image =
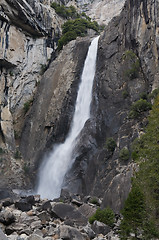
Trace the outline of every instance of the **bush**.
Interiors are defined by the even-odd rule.
[[[149,98],[153,99],[156,98],[159,93],[159,88],[155,89],[152,91],[153,92],[149,94]]]
[[[29,166],[26,162],[23,167],[23,168],[25,175],[29,174],[30,167]]]
[[[41,64],[40,75],[43,75],[44,73],[47,69],[47,65],[45,64]]]
[[[97,198],[92,198],[90,201],[90,203],[94,204],[98,206],[100,205]]]
[[[129,95],[128,91],[126,90],[125,89],[122,93],[123,98],[126,99]]]
[[[142,113],[151,109],[152,107],[151,103],[148,102],[148,101],[141,99],[132,104],[130,114],[129,112],[129,117],[132,118],[138,118],[141,114]]]
[[[0,146],[0,155],[4,154],[5,153],[5,149],[4,151]]]
[[[147,93],[144,92],[140,94],[140,99],[147,100],[148,98],[148,97]]]
[[[80,16],[77,12],[74,6],[71,5],[70,7],[66,7],[66,6],[62,4],[63,5],[56,4],[58,3],[53,2],[51,5],[52,8],[54,8],[56,13],[60,16],[65,19],[73,18],[74,19],[79,17]]]
[[[112,138],[108,138],[106,142],[106,148],[107,148],[109,152],[113,153],[117,145],[116,144],[115,140]]]
[[[129,160],[129,154],[130,156],[128,148],[124,147],[123,150],[122,148],[119,154],[119,159],[123,161],[125,161]]]
[[[33,101],[32,99],[30,100],[25,103],[24,104],[23,108],[24,112],[24,114],[26,114],[30,108],[31,105]]]
[[[138,58],[135,53],[131,50],[127,50],[129,51],[126,51],[123,57],[124,61],[127,60],[129,60],[127,61],[131,64],[130,65],[126,71],[125,70],[124,75],[130,78],[131,80],[137,78],[139,74],[140,67],[140,63]]]
[[[89,218],[89,221],[91,225],[95,220],[96,220],[104,223],[110,226],[113,226],[115,220],[115,216],[113,210],[108,207],[109,208],[106,208],[102,210],[99,208],[97,209],[95,214]]]
[[[19,150],[16,150],[15,155],[14,153],[14,158],[17,159],[21,159],[21,154]]]
[[[81,36],[82,37],[86,35],[87,33],[87,29],[89,28],[95,30],[97,33],[99,29],[99,27],[98,23],[94,21],[92,22],[89,20],[81,18],[78,18],[74,20],[69,20],[62,25],[62,36],[59,40],[58,43],[58,49],[61,50],[63,46],[64,45],[65,45],[70,41],[76,39],[77,36]]]

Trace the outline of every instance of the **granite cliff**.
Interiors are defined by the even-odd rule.
[[[50,8],[50,1],[20,1],[2,0],[0,19],[1,23],[0,54],[1,80],[0,100],[1,114],[1,133],[0,138],[3,157],[7,159],[7,165],[2,158],[1,183],[1,188],[8,186],[15,188],[18,183],[18,188],[35,187],[37,169],[42,159],[43,154],[50,151],[54,144],[64,141],[68,131],[73,114],[78,85],[86,54],[92,37],[78,38],[67,44],[60,53],[56,54],[57,40],[61,33],[61,24],[65,21],[55,13],[54,9]],[[148,111],[144,110],[137,119],[131,118],[129,114],[132,105],[144,95],[150,93],[159,86],[159,70],[158,66],[159,52],[159,0],[127,0],[120,14],[109,21],[109,13],[98,16],[100,12],[97,4],[104,4],[109,8],[110,1],[94,1],[88,12],[88,1],[77,1],[77,7],[83,9],[100,22],[108,23],[101,34],[99,42],[96,73],[93,91],[93,98],[91,110],[91,117],[87,122],[81,134],[77,148],[78,155],[75,162],[65,178],[62,194],[69,192],[75,194],[95,196],[101,198],[103,207],[110,206],[117,214],[121,210],[131,188],[131,179],[138,166],[131,161],[131,146],[134,139],[142,134],[147,123]],[[112,152],[105,146],[109,138],[113,138],[116,144]],[[114,1],[119,4],[112,14],[115,15],[125,1]],[[121,158],[121,151],[127,152],[127,158]],[[75,1],[64,1],[65,4],[75,4]],[[47,64],[47,69],[43,75],[43,69]],[[29,109],[25,110],[24,106],[29,106]],[[20,146],[20,152],[15,148]],[[15,158],[21,152],[22,156]]]

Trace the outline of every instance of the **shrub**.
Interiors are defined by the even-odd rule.
[[[102,210],[99,208],[97,209],[95,214],[89,218],[89,222],[92,224],[95,220],[102,222],[110,226],[113,226],[113,224],[115,220],[115,216],[113,210],[108,207],[109,208],[106,208]]]
[[[148,98],[148,97],[147,93],[144,92],[140,94],[140,99],[147,100]]]
[[[122,93],[123,98],[126,99],[129,95],[128,91],[126,90],[125,89]]]
[[[16,150],[15,155],[14,153],[14,158],[17,159],[21,159],[21,154],[19,150]]]
[[[156,98],[159,93],[159,88],[155,89],[152,91],[153,92],[149,94],[149,98],[153,99]]]
[[[24,104],[23,108],[24,110],[25,115],[26,114],[30,108],[31,105],[33,101],[32,99],[30,100],[25,103]]]
[[[129,112],[129,117],[132,118],[138,118],[141,114],[142,113],[151,109],[152,107],[151,103],[148,102],[148,101],[141,99],[132,104],[130,114]]]
[[[23,167],[24,172],[26,175],[29,174],[29,170],[30,170],[29,166],[26,162]]]
[[[97,33],[99,29],[99,27],[98,23],[94,21],[92,22],[89,20],[81,18],[78,18],[74,20],[69,20],[62,25],[62,35],[58,42],[58,49],[61,50],[63,46],[64,45],[65,45],[70,41],[76,39],[77,36],[81,36],[82,37],[86,35],[87,33],[87,29],[89,28],[95,30]]]
[[[74,6],[71,5],[70,7],[66,7],[66,6],[62,4],[63,5],[56,4],[58,3],[53,2],[51,5],[52,8],[54,8],[56,13],[60,16],[65,19],[73,18],[74,19],[79,17],[80,16],[77,12]]]
[[[116,144],[115,140],[112,138],[108,138],[106,142],[106,148],[107,148],[109,152],[113,153],[117,145]]]
[[[100,205],[97,198],[92,198],[90,201],[90,203],[94,204],[98,206]]]
[[[4,151],[0,146],[0,155],[4,154],[5,153],[5,149]]]
[[[44,73],[47,69],[47,65],[45,64],[41,64],[40,75],[43,75]]]
[[[139,74],[140,66],[140,62],[138,58],[135,53],[131,50],[127,50],[129,51],[126,51],[123,57],[124,61],[127,60],[129,60],[127,61],[131,64],[130,65],[126,71],[125,70],[124,75],[130,78],[131,80],[137,78]]]
[[[125,161],[129,160],[129,154],[130,156],[128,148],[124,147],[123,150],[122,148],[119,154],[119,159],[123,161]]]

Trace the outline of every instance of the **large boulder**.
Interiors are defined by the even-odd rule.
[[[60,226],[60,238],[66,240],[85,240],[85,239],[81,233],[75,228],[69,226],[63,225],[64,226]]]
[[[52,207],[52,214],[57,217],[61,219],[62,220],[71,220],[71,222],[75,223],[73,224],[82,225],[86,225],[87,223],[87,218],[78,211],[78,209],[77,209],[71,205],[63,203],[58,203],[56,204]]]

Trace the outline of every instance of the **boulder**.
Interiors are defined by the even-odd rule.
[[[1,229],[0,230],[0,240],[7,240],[7,238],[4,233],[3,233]]]
[[[32,205],[29,203],[28,203],[27,199],[20,199],[19,201],[15,202],[15,207],[20,210],[23,211],[28,211],[32,209]]]
[[[82,232],[86,233],[90,239],[93,239],[95,237],[95,233],[91,228],[89,225],[91,224],[88,225],[84,227],[83,226]]]
[[[80,208],[79,206],[79,209],[78,209],[80,213],[88,219],[90,217],[96,212],[96,208],[94,208],[94,207],[87,204],[83,204]]]
[[[94,221],[93,225],[92,223],[92,228],[95,233],[97,234],[101,234],[106,235],[109,231],[110,233],[110,229],[111,230],[109,226],[103,223],[98,221]]]
[[[45,211],[40,212],[42,213],[37,214],[37,215],[42,222],[43,224],[47,224],[45,223],[50,220],[50,215]]]
[[[0,222],[4,224],[4,225],[8,225],[14,222],[15,222],[15,217],[13,213],[8,209],[10,208],[6,209],[5,209],[0,212]]]
[[[61,219],[61,220],[65,220],[69,219],[70,221],[70,218],[72,222],[77,224],[80,225],[86,225],[87,223],[87,218],[81,214],[79,210],[76,209],[76,208],[71,205],[62,203],[59,203],[55,204],[52,208],[52,214],[57,217]]]
[[[69,226],[63,225],[64,226],[60,226],[60,238],[66,240],[83,240],[85,239],[81,233],[75,228]]]
[[[50,200],[47,200],[43,202],[41,208],[43,210],[50,210],[52,206],[51,205]]]
[[[27,240],[43,240],[43,237],[40,236],[36,234],[31,234],[33,235],[29,236]]]
[[[13,199],[9,198],[7,198],[2,201],[2,205],[5,207],[12,205],[14,203]]]

